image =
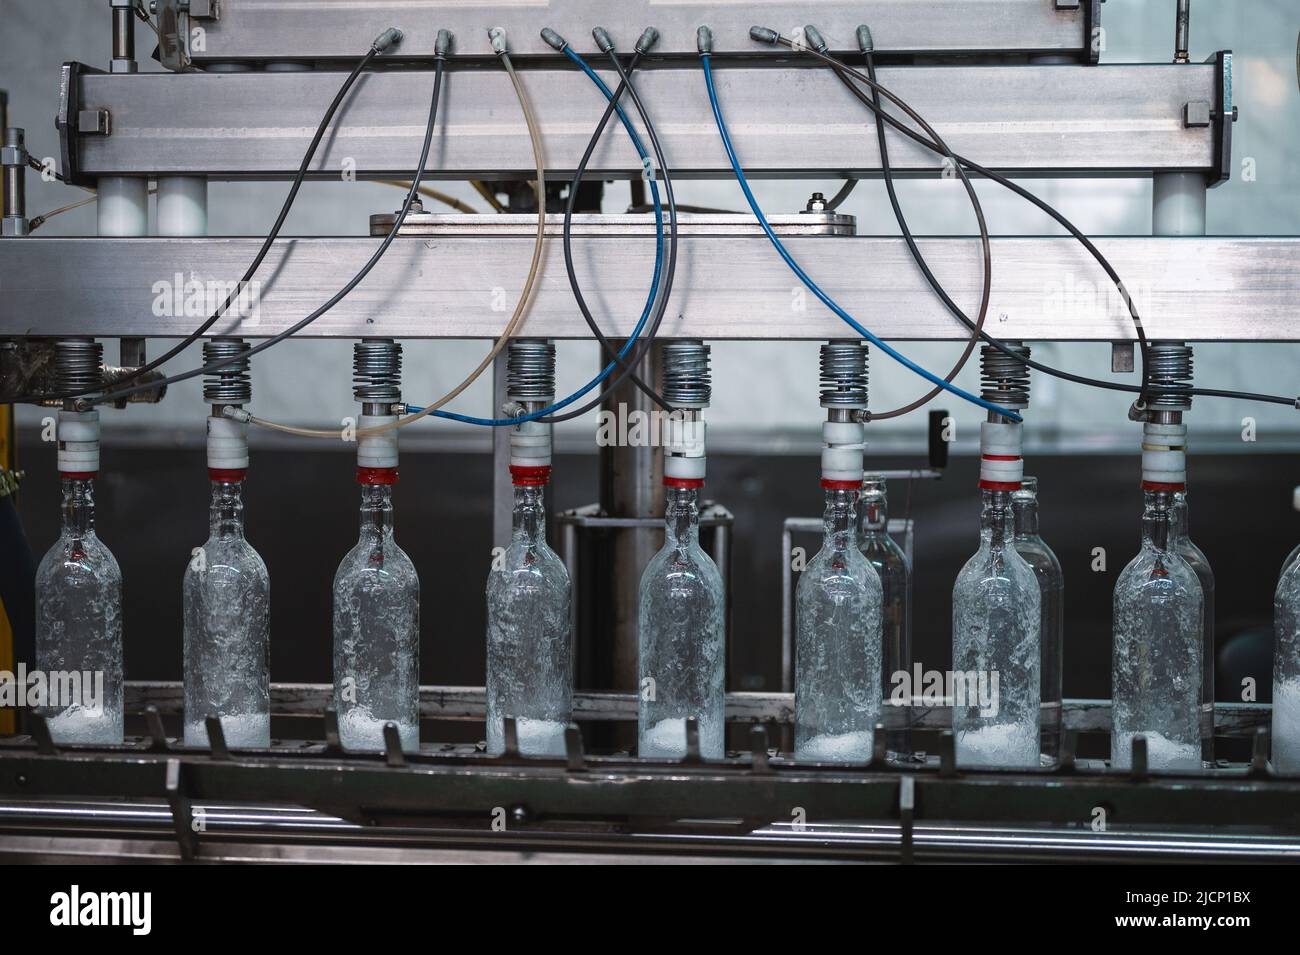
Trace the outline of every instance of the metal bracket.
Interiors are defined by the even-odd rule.
[[[1149,767],[1147,738],[1143,735],[1139,734],[1134,736],[1131,742],[1131,751],[1130,774],[1131,779],[1136,782],[1144,782],[1149,780]]]
[[[83,135],[111,135],[111,113],[106,109],[82,109],[77,112],[77,132]]]
[[[402,749],[399,731],[396,722],[388,721],[383,725],[383,734],[385,750],[385,763],[391,767],[401,767],[407,763]]]
[[[331,754],[338,754],[344,752],[341,741],[337,711],[331,706],[324,709],[324,722],[325,752]]]
[[[81,100],[81,77],[90,74],[104,74],[104,72],[74,61],[62,64],[60,76],[59,106],[55,121],[55,125],[60,137],[60,162],[65,182],[71,185],[93,188],[95,180],[82,174],[80,170],[80,153],[79,146],[80,126],[83,107]]]
[[[751,753],[751,772],[759,774],[772,773],[768,751],[768,734],[766,728],[760,724],[755,724],[749,732]]]
[[[198,845],[193,823],[194,819],[192,806],[183,783],[183,764],[178,758],[169,758],[166,763],[165,789],[167,801],[171,809],[173,825],[182,861],[193,861],[197,853]]]
[[[1111,354],[1111,372],[1116,373],[1131,373],[1135,371],[1135,347],[1133,342],[1113,342]]]
[[[145,708],[144,713],[146,728],[146,750],[153,752],[168,752],[170,748],[157,706],[150,705]]]
[[[905,775],[900,777],[899,792],[900,848],[900,861],[904,864],[913,864],[915,860],[914,855],[915,780],[913,776]]]
[[[1232,73],[1233,53],[1229,50],[1217,52],[1208,62],[1213,62],[1217,67],[1215,77],[1217,106],[1212,115],[1214,134],[1214,153],[1213,166],[1208,178],[1208,186],[1212,188],[1230,179],[1232,162],[1232,128],[1237,118],[1237,110],[1233,100]]]
[[[231,755],[224,734],[220,718],[215,716],[209,716],[205,723],[212,759],[219,761],[230,761]]]
[[[44,715],[40,713],[31,713],[30,718],[32,735],[36,742],[38,754],[48,756],[57,755],[59,751],[54,745],[47,721]]]
[[[585,759],[582,741],[581,732],[575,723],[570,723],[565,729],[564,736],[567,770],[571,772],[582,772],[586,770]]]

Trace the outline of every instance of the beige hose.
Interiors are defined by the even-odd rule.
[[[433,199],[458,211],[473,214],[480,214],[478,210],[464,202],[448,194],[427,186],[422,185],[418,191],[419,196]],[[409,192],[411,185],[410,181],[387,179],[375,180],[381,184],[397,187]]]
[[[539,126],[525,91],[507,53],[502,52],[499,57],[510,78],[526,120],[537,167],[537,179],[534,185],[538,204],[538,228],[529,273],[512,317],[501,335],[485,358],[471,374],[441,399],[418,412],[385,424],[356,430],[353,434],[358,437],[378,434],[408,425],[429,415],[455,399],[480,377],[507,345],[522,323],[530,306],[539,274],[544,242],[546,201],[543,149]],[[285,433],[308,437],[343,438],[345,433],[342,429],[313,429],[280,424],[250,415],[246,419],[256,425]]]

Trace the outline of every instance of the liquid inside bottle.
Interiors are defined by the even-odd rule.
[[[701,756],[721,759],[725,754],[725,597],[721,575],[713,560],[699,546],[698,489],[672,486],[667,488],[665,545],[648,563],[640,582],[638,602],[638,756],[678,758],[686,756],[686,719],[693,717],[698,721]]]
[[[795,758],[813,761],[869,761],[873,756],[874,729],[881,717],[882,587],[879,575],[857,546],[855,491],[829,488],[826,492],[823,546],[800,575],[795,595],[796,639]]]
[[[1151,769],[1187,770],[1201,767],[1201,717],[1203,625],[1203,600],[1199,580],[1188,562],[1173,548],[1171,513],[1174,498],[1168,491],[1145,491],[1141,550],[1120,575],[1115,587],[1112,675],[1112,712],[1111,757],[1114,768],[1130,768],[1132,739],[1139,733],[1147,738],[1148,764]]]
[[[1300,559],[1299,547],[1285,565],[1275,593],[1275,651],[1272,706],[1272,764],[1277,772],[1300,775]]]
[[[503,718],[515,718],[520,749],[523,754],[561,756],[565,753],[564,732],[572,717],[573,683],[572,589],[568,572],[558,555],[548,546],[545,536],[544,485],[515,485],[512,538],[502,558],[489,575],[487,585],[487,653],[486,688],[488,753],[504,752]]]
[[[899,673],[911,673],[911,612],[912,582],[911,567],[903,550],[888,532],[889,517],[886,482],[881,475],[868,475],[864,481],[858,508],[860,515],[858,544],[862,553],[875,569],[882,588],[881,718],[886,730],[887,758],[895,762],[909,758],[912,752],[909,729],[910,707],[888,705],[894,689],[893,676]]]
[[[58,695],[43,709],[54,742],[69,744],[121,744],[124,738],[124,702],[121,600],[122,578],[117,562],[95,533],[93,476],[62,477],[62,523],[60,537],[42,559],[36,574],[36,663],[51,693]]]
[[[1015,548],[1033,570],[1040,587],[1041,617],[1040,710],[1041,751],[1045,765],[1055,765],[1060,759],[1062,721],[1063,657],[1063,606],[1064,586],[1062,569],[1058,559],[1039,533],[1037,478],[1025,477],[1019,491],[1011,492],[1015,531]]]
[[[359,541],[342,560],[333,584],[334,696],[342,745],[351,750],[383,750],[383,723],[395,722],[403,751],[419,750],[419,580],[411,560],[396,543],[393,534],[392,484],[361,484],[361,527]]]
[[[980,547],[958,575],[953,591],[953,726],[958,764],[968,766],[1029,768],[1040,766],[1041,610],[1040,586],[1033,571],[1016,550],[1009,491],[983,489]]]
[[[243,536],[242,480],[213,480],[210,513],[210,535],[206,543],[192,555],[183,577],[184,627],[184,741],[187,746],[208,747],[207,717],[220,717],[226,745],[237,748],[264,748],[270,746],[269,609],[269,576],[262,558]]]
[[[1215,611],[1215,580],[1213,571],[1204,552],[1190,538],[1189,533],[1187,495],[1186,491],[1174,493],[1171,511],[1171,535],[1175,541],[1174,548],[1187,562],[1197,576],[1203,594],[1203,622],[1201,714],[1202,764],[1210,767],[1214,762],[1214,733],[1215,663],[1216,655],[1214,615]]]

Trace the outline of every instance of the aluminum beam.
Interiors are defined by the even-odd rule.
[[[194,329],[207,315],[208,302],[192,303],[185,283],[198,283],[215,306],[258,251],[260,238],[23,238],[0,242],[0,336],[61,335],[177,337]],[[1201,341],[1300,341],[1294,306],[1300,299],[1300,238],[1146,238],[1096,239],[1134,296],[1150,338]],[[496,235],[398,238],[364,283],[305,332],[313,337],[494,338],[510,316],[492,308],[501,286],[513,291],[526,274],[532,239]],[[671,308],[662,325],[662,336],[713,339],[824,339],[847,334],[843,324],[800,288],[764,238],[683,236]],[[1000,337],[1029,340],[1127,341],[1135,336],[1125,305],[1081,246],[1069,238],[994,238],[991,325]],[[785,240],[788,248],[839,302],[876,333],[895,340],[960,340],[967,335],[919,277],[901,238],[795,237]],[[262,338],[287,328],[325,300],[374,250],[374,238],[304,238],[277,241],[261,270],[257,303],[245,318],[218,322],[211,333]],[[654,243],[647,237],[575,238],[576,271],[599,320],[611,337],[629,335],[643,306],[653,266]],[[590,333],[574,307],[558,240],[547,241],[543,277],[522,333],[538,337],[586,339]],[[977,240],[923,239],[919,245],[956,301],[973,311],[978,305],[980,278]]]
[[[1096,2],[1061,3],[1054,0],[984,0],[978,3],[947,0],[876,0],[867,7],[853,0],[808,0],[772,3],[729,4],[684,0],[501,0],[469,3],[437,0],[223,0],[219,20],[194,20],[205,32],[204,50],[191,50],[195,60],[356,58],[385,27],[398,26],[407,34],[397,54],[429,56],[437,29],[453,30],[460,54],[491,56],[485,30],[494,24],[506,27],[514,54],[554,54],[538,37],[543,26],[554,28],[584,53],[593,47],[589,30],[604,24],[620,47],[629,50],[645,26],[654,25],[662,35],[654,53],[695,55],[695,31],[700,24],[710,24],[718,53],[753,53],[758,47],[748,36],[749,27],[757,22],[789,33],[812,21],[836,50],[856,51],[855,29],[867,19],[878,49],[887,52],[969,53],[974,52],[1053,53],[1087,57],[1092,47],[1090,32]]]
[[[1219,65],[1105,65],[1101,66],[903,67],[881,69],[879,78],[925,117],[956,152],[989,167],[1021,175],[1095,175],[1185,171],[1217,173],[1216,126],[1187,127],[1183,109],[1190,103],[1217,109]],[[76,133],[64,146],[72,177],[84,181],[103,175],[209,175],[215,178],[288,178],[295,174],[322,113],[342,81],[340,72],[166,73],[104,74],[70,72],[64,83],[66,115],[107,110],[109,133]],[[802,63],[766,68],[744,65],[720,66],[715,75],[738,153],[749,175],[786,178],[877,174],[880,159],[870,115],[824,67]],[[424,71],[384,71],[362,78],[317,155],[310,173],[317,178],[409,176],[421,149],[432,75]],[[450,72],[426,177],[433,179],[526,178],[536,170],[529,137],[507,75],[497,67]],[[697,65],[639,71],[636,85],[658,128],[668,166],[678,176],[731,177]],[[547,162],[557,178],[572,174],[606,103],[576,68],[526,70],[524,81],[538,114]],[[611,129],[593,155],[589,178],[640,177],[643,167],[625,135]],[[895,134],[890,159],[901,174],[939,174],[940,157]]]

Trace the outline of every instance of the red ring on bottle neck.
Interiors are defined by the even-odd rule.
[[[513,486],[544,486],[549,483],[552,467],[548,466],[520,466],[510,465],[509,469]]]
[[[1022,486],[1020,482],[999,482],[987,480],[979,480],[979,487],[981,490],[1004,491],[1012,492],[1021,490]]]
[[[216,482],[225,482],[230,483],[243,481],[247,473],[247,469],[231,469],[211,468],[208,468],[208,475],[210,480]]]
[[[704,485],[704,478],[696,479],[680,478],[665,476],[662,482],[664,486],[677,489],[701,489]]]
[[[81,480],[96,479],[98,472],[75,472],[59,471],[60,479]]]
[[[821,488],[827,490],[861,490],[862,481],[834,480],[822,478],[821,483]]]
[[[982,453],[981,457],[983,460],[994,461],[1016,461],[1022,459],[1021,455],[1006,455]]]
[[[365,485],[395,485],[398,481],[398,468],[377,468],[357,466],[356,471],[356,477],[357,483]]]
[[[1185,491],[1186,487],[1185,483],[1167,483],[1155,482],[1143,480],[1140,487],[1145,491],[1160,492],[1180,492]]]

